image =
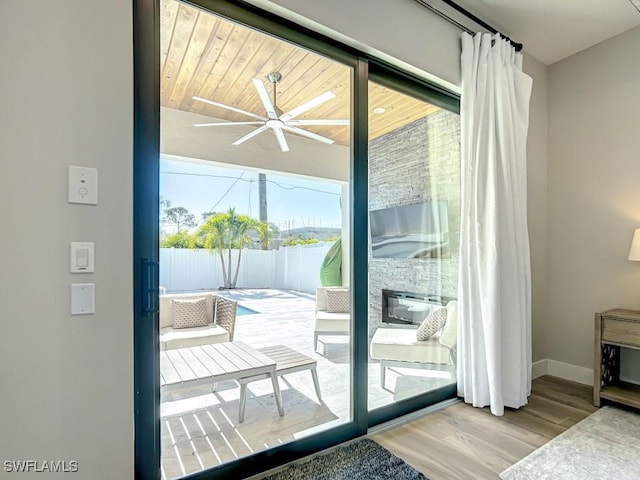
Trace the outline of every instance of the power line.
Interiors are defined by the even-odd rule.
[[[232,188],[238,180],[250,183],[254,183],[256,180],[240,178],[245,172],[243,171],[240,177],[236,177],[220,175],[204,174],[180,172],[165,171],[161,171],[160,174],[182,175],[189,176],[206,177],[219,178],[234,179],[236,180],[230,188]],[[336,196],[340,196],[342,194],[308,187],[298,186],[284,183],[283,184],[267,179],[266,181],[284,190],[290,190],[299,189],[317,192]],[[225,195],[229,192],[227,191]]]
[[[213,212],[216,206],[220,203],[236,184],[241,178],[244,174],[246,172],[242,171],[239,177],[235,178],[235,180],[232,184],[224,193],[220,198],[215,204],[214,206],[209,209],[209,212]],[[233,178],[235,177],[231,177],[229,178]]]

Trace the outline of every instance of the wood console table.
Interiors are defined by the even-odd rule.
[[[620,347],[640,349],[640,311],[613,309],[604,312],[595,314],[595,357],[594,380],[594,405],[600,407],[602,399],[604,399],[631,406],[640,409],[640,386],[628,383],[620,380]]]

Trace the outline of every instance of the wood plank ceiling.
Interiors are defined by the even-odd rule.
[[[233,23],[174,0],[161,0],[161,71],[160,86],[162,106],[199,114],[227,121],[250,121],[254,118],[191,99],[196,96],[265,116],[264,108],[252,82],[253,77],[262,79],[270,95],[273,91],[266,75],[275,71],[281,73],[282,79],[277,86],[277,107],[285,113],[329,90],[337,96],[295,119],[350,119],[350,68],[319,55],[281,40]],[[399,127],[437,111],[437,107],[370,82],[369,95],[369,138],[376,138]],[[350,126],[304,126],[307,130],[332,139],[339,145],[349,145]],[[384,108],[384,113],[375,113],[374,108]],[[203,128],[218,129],[227,127],[217,126]]]

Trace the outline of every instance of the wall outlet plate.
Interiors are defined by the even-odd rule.
[[[78,315],[95,314],[95,284],[90,283],[86,284],[71,284],[71,315]]]

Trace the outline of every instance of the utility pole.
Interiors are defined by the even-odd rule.
[[[258,173],[259,181],[259,219],[265,226],[265,228],[268,228],[267,201],[266,175],[262,173]],[[266,234],[261,246],[263,250],[268,250],[268,240]]]

